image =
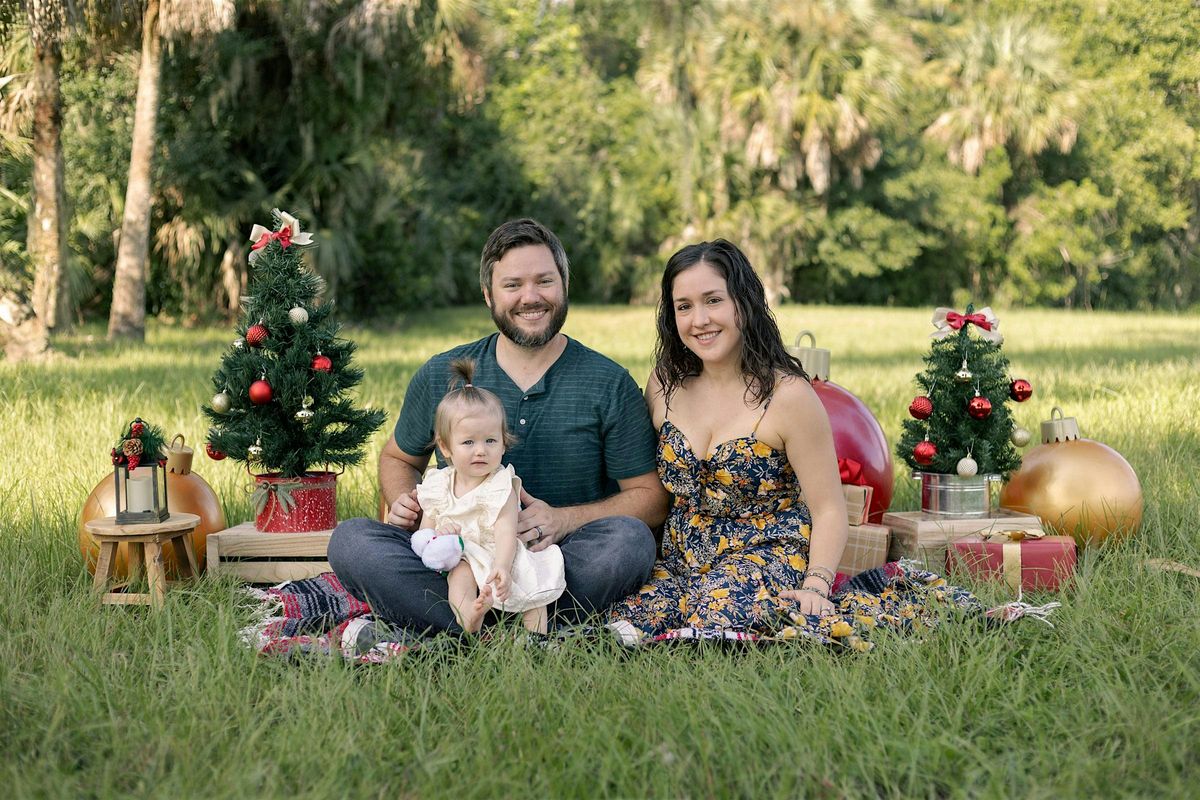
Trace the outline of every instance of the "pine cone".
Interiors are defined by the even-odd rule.
[[[143,443],[138,439],[127,439],[122,446],[122,451],[127,457],[139,456],[143,453]]]

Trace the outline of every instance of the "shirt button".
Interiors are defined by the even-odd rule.
[[[525,425],[526,423],[526,419],[523,418],[519,420],[519,422],[521,425]]]
[[[529,400],[529,396],[527,395],[526,394],[523,398],[523,400]]]

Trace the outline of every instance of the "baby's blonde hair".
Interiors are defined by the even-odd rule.
[[[503,446],[507,449],[516,444],[516,438],[508,431],[505,410],[498,396],[488,390],[472,385],[477,363],[473,359],[462,358],[451,361],[449,388],[436,409],[434,422],[435,442],[449,446],[453,427],[458,421],[481,409],[494,413],[500,421]]]

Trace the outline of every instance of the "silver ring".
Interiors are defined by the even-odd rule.
[[[539,539],[543,537],[544,536],[544,532],[542,526],[538,525],[539,526],[535,526],[535,529],[538,533],[538,537]]]

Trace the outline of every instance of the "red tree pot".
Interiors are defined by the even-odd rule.
[[[336,472],[312,472],[300,477],[287,477],[275,474],[254,475],[256,486],[252,499],[256,515],[255,528],[262,532],[295,533],[332,530],[336,524]]]

